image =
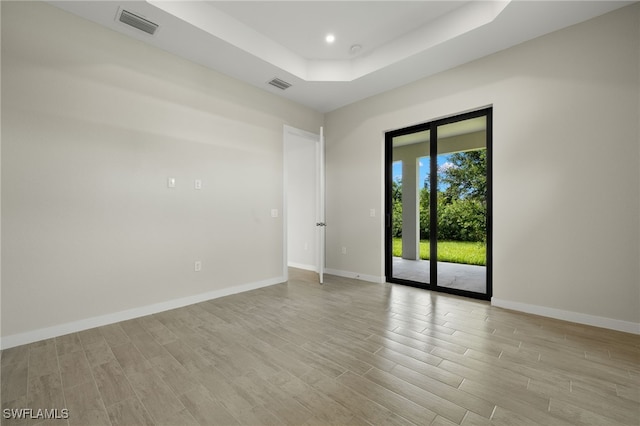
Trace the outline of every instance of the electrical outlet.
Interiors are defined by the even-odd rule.
[[[347,249],[346,247],[342,247],[341,252],[344,255],[348,254],[347,253]]]
[[[276,218],[279,216],[279,212],[278,209],[271,209],[271,217]]]
[[[198,179],[197,178],[194,182],[194,189],[197,190],[201,190],[202,188],[202,180]]]
[[[376,212],[375,208],[371,208],[370,211],[370,217],[374,217],[376,216]]]
[[[200,261],[195,261],[194,266],[195,273],[196,272],[200,272],[202,269],[202,262]]]
[[[167,184],[168,188],[175,188],[176,186],[176,179],[172,177],[169,177],[167,180]]]

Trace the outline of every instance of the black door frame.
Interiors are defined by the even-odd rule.
[[[387,282],[402,284],[452,294],[484,300],[490,300],[492,295],[492,272],[493,268],[492,249],[493,208],[492,183],[492,142],[493,136],[492,127],[493,115],[492,106],[480,109],[392,131],[385,132],[385,215],[386,219],[385,230],[385,273]],[[430,130],[430,140],[435,143],[430,143],[430,188],[437,188],[437,127],[482,116],[486,116],[487,181],[487,212],[486,216],[487,224],[486,271],[486,293],[482,294],[464,290],[437,286],[437,261],[430,261],[430,275],[432,283],[425,283],[393,277],[392,234],[392,186],[393,138],[405,135]],[[431,259],[437,259],[437,214],[430,214],[430,247]],[[430,197],[430,209],[432,213],[437,211],[437,197]]]

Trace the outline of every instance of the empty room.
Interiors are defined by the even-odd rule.
[[[0,186],[0,377],[1,425],[640,425],[640,3],[631,1],[4,1],[0,2]]]

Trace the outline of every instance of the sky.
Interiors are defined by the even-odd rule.
[[[419,174],[419,188],[422,188],[424,185],[424,180],[428,173],[429,169],[429,157],[423,157],[419,159],[420,163]],[[402,174],[402,169],[401,162],[394,162],[392,165],[392,176],[393,180],[401,180]],[[451,163],[449,159],[450,154],[442,154],[437,157],[438,168],[440,169],[448,167]],[[445,189],[441,187],[440,190]]]

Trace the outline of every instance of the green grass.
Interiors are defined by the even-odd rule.
[[[438,261],[468,264],[486,266],[486,244],[481,242],[442,241],[438,241]],[[420,258],[426,260],[430,260],[430,242],[427,240],[420,240]],[[400,257],[402,254],[402,242],[401,238],[393,238],[393,256]]]

